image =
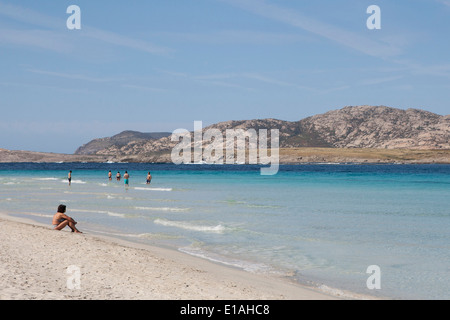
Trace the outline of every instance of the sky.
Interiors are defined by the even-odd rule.
[[[203,121],[204,126],[223,121],[272,118],[293,121],[347,106],[366,105],[383,105],[402,109],[419,108],[443,115],[450,114],[450,0],[205,0],[131,0],[127,1],[47,0],[0,1],[0,148],[63,153],[72,153],[80,146],[95,138],[111,136],[125,130],[148,132],[171,132],[180,128],[192,130],[195,121]],[[374,13],[366,11],[371,4],[380,7],[380,29],[368,29],[367,21]],[[70,4],[80,7],[80,29],[69,29],[66,21],[72,22],[72,11],[66,13]]]

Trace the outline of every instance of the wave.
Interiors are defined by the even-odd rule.
[[[26,214],[25,212],[25,215],[32,216],[40,217],[49,218],[53,218],[53,215],[38,213],[27,212]]]
[[[72,180],[71,183],[74,184],[86,184],[87,182],[80,180]],[[61,182],[66,183],[68,183],[68,180],[67,179],[63,179],[62,181],[61,179]]]
[[[116,213],[108,211],[106,213],[110,216],[124,218],[126,217],[126,215],[121,213]]]
[[[183,212],[188,211],[191,209],[189,208],[182,208],[164,207],[134,207],[134,209],[140,210],[159,211],[179,212]]]
[[[179,228],[192,231],[196,231],[210,233],[217,233],[221,234],[225,232],[227,228],[220,224],[215,226],[203,225],[197,225],[192,223],[186,222],[173,221],[162,219],[156,219],[153,223],[165,226],[166,226]]]
[[[277,272],[269,266],[261,263],[255,263],[246,261],[227,258],[210,252],[207,252],[199,248],[186,247],[184,248],[179,248],[178,250],[184,253],[204,259],[214,262],[242,269],[248,272],[258,274],[279,274],[284,275],[280,272]]]
[[[152,188],[138,187],[133,188],[136,190],[154,191],[171,191],[174,189],[170,188]]]
[[[253,204],[249,204],[247,205],[246,206],[246,207],[251,208],[265,208],[274,209],[281,208],[281,206],[273,205],[259,205]]]
[[[49,177],[47,178],[32,178],[32,180],[43,181],[56,181],[60,180],[57,178]]]
[[[95,213],[106,214],[110,216],[125,218],[126,216],[126,214],[121,213],[117,213],[109,211],[95,210],[77,209],[71,209],[71,211],[78,212]]]
[[[366,296],[362,294],[355,293],[341,290],[336,288],[329,287],[325,285],[321,284],[316,286],[318,290],[332,296],[335,296],[349,299],[364,300],[369,299],[367,300],[371,300],[374,298],[372,297]]]
[[[173,235],[158,233],[143,233],[137,234],[127,233],[123,233],[111,232],[95,230],[91,229],[83,228],[83,230],[99,234],[103,234],[108,236],[119,237],[124,237],[138,239],[159,240],[176,239],[180,237]]]

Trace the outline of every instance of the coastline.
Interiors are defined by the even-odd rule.
[[[341,163],[380,164],[391,164],[395,163],[408,164],[450,164],[450,149],[386,149],[354,148],[317,148],[305,147],[303,148],[281,148],[279,151],[279,164],[286,164]],[[89,163],[172,163],[170,152],[158,152],[151,155],[123,155],[119,154],[105,155],[90,155],[62,154],[26,151],[16,151],[0,149],[0,163],[22,163],[26,162],[35,163],[59,163],[67,162],[80,163],[84,162]]]
[[[73,234],[67,231],[57,232],[46,226],[27,219],[14,217],[0,213],[0,245],[2,253],[0,260],[0,300],[58,300],[62,299],[81,300],[307,300],[376,299],[371,297],[354,294],[347,294],[338,290],[326,292],[300,285],[288,279],[271,275],[256,274],[196,257],[174,250],[131,242],[115,238],[90,234]],[[67,286],[67,269],[70,265],[79,267],[81,290],[70,290]]]

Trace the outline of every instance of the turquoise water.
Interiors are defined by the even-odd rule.
[[[67,205],[69,215],[77,220],[81,231],[111,235],[133,241],[175,248],[186,253],[258,273],[272,273],[292,277],[298,281],[327,290],[331,288],[395,299],[450,299],[450,165],[310,165],[282,166],[276,176],[260,176],[258,166],[221,166],[144,164],[0,164],[0,211],[31,218],[39,222],[51,224],[51,218],[60,202]],[[381,270],[381,290],[369,290],[365,282],[369,276],[366,272],[369,265],[378,265]],[[122,181],[117,182],[114,177],[117,170],[123,174],[126,169],[130,174],[130,184],[127,188]],[[152,185],[145,185],[146,174],[150,169],[153,176]],[[73,170],[72,186],[67,185],[67,172]],[[107,174],[111,169],[114,181],[108,181]]]

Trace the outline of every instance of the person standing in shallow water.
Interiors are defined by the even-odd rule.
[[[112,174],[111,169],[108,174],[109,181],[113,180],[112,179]]]
[[[129,173],[128,175],[127,171],[125,171],[124,178],[124,182],[127,187],[129,184]]]
[[[120,172],[117,172],[116,176],[116,180],[119,181],[120,181],[121,177],[121,176]]]
[[[68,175],[69,187],[71,185],[72,173],[72,171],[70,171]]]
[[[150,172],[148,172],[147,177],[147,184],[149,185],[151,183],[152,177]]]

